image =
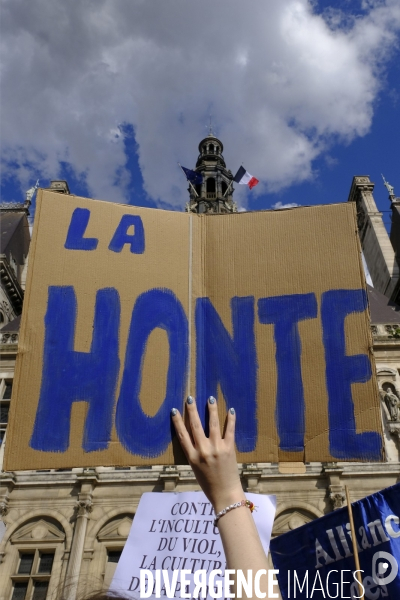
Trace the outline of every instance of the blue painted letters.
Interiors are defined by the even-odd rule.
[[[109,245],[109,249],[115,252],[121,252],[125,244],[130,244],[130,249],[131,253],[142,254],[145,248],[145,238],[143,225],[141,217],[137,215],[124,215],[119,224]],[[132,226],[134,226],[134,234],[128,234],[128,229]]]
[[[186,315],[180,302],[170,290],[162,289],[152,289],[142,294],[137,298],[132,315],[125,360],[125,365],[116,414],[116,427],[120,441],[129,452],[148,458],[159,456],[166,450],[171,440],[171,429],[170,412],[173,407],[182,408],[185,390],[188,355],[188,328]],[[170,355],[165,398],[157,414],[153,417],[146,415],[141,406],[139,396],[141,387],[142,369],[149,335],[158,326],[167,332],[170,349]]]
[[[46,314],[42,380],[38,407],[30,444],[33,449],[46,452],[64,452],[69,448],[71,410],[74,402],[88,402],[82,447],[87,452],[106,449],[110,441],[116,388],[120,366],[118,337],[120,318],[120,299],[117,291],[111,287],[97,291],[94,315],[93,334],[90,352],[75,352],[74,344],[77,303],[73,286],[50,286],[48,292],[48,304]],[[134,455],[150,458],[161,456],[171,441],[170,409],[175,406],[182,410],[188,364],[188,322],[183,307],[171,290],[155,288],[138,295],[133,309],[115,418],[116,431],[124,448]],[[226,328],[209,298],[197,298],[195,313],[196,337],[196,397],[203,424],[207,421],[206,400],[211,395],[217,396],[219,385],[229,408],[234,407],[237,414],[236,441],[239,452],[250,452],[256,449],[258,438],[257,409],[257,358],[254,327],[255,313],[255,300],[253,296],[231,298],[232,335]],[[377,432],[357,433],[351,384],[367,382],[371,376],[371,366],[367,355],[347,356],[344,328],[346,315],[366,310],[366,296],[364,290],[332,290],[322,294],[321,313],[325,354],[328,401],[330,454],[338,459],[358,459],[379,460],[381,456],[381,438]],[[314,293],[262,298],[258,300],[259,323],[274,325],[277,376],[276,421],[280,450],[292,452],[304,452],[305,419],[305,404],[301,368],[301,343],[298,325],[299,321],[317,318],[317,302]],[[169,362],[165,396],[157,414],[151,417],[143,411],[140,400],[143,367],[148,339],[155,327],[165,330],[169,344]],[[75,209],[68,235],[70,246],[76,248],[88,240],[83,237],[89,213],[86,209]],[[115,249],[140,238],[140,225],[135,224],[135,236],[126,236],[128,223],[127,219],[114,236]]]
[[[83,250],[87,251],[96,250],[98,243],[98,238],[83,238],[90,218],[90,213],[89,209],[81,208],[76,208],[72,215],[70,224],[65,244],[65,248],[71,250]]]
[[[73,403],[79,401],[87,401],[89,406],[85,423],[83,445],[85,452],[106,449],[110,440],[115,389],[119,370],[118,345],[118,336],[120,313],[119,295],[115,289],[105,288],[97,292],[91,349],[89,353],[74,351],[74,339],[77,303],[73,286],[50,286],[48,292],[48,304],[45,319],[45,336],[42,381],[38,407],[30,445],[33,449],[49,452],[65,452],[69,446],[71,407]]]
[[[261,323],[274,324],[274,333],[276,348],[277,382],[276,413],[276,421],[281,449],[287,451],[304,451],[305,415],[305,407],[301,368],[301,342],[298,330],[298,321],[315,318],[317,314],[317,302],[314,294],[297,294],[260,299],[258,303],[259,318]]]
[[[254,297],[248,297],[234,297],[231,301],[233,332],[233,337],[228,333],[214,307],[208,298],[198,298],[196,306],[196,329],[197,351],[196,395],[201,417],[205,419],[205,401],[210,395],[217,396],[217,387],[219,382],[228,408],[234,407],[237,413],[236,430],[236,442],[239,452],[249,452],[255,449],[257,441],[256,396],[257,382],[257,362],[254,331]]]
[[[127,214],[122,216],[121,220],[113,236],[108,248],[113,251],[118,253],[122,251],[124,245],[129,244],[131,253],[142,254],[145,249],[145,237],[143,223],[141,217],[137,215],[129,215]],[[84,236],[90,217],[90,210],[85,208],[76,208],[72,215],[64,247],[69,250],[80,250],[91,251],[96,249],[98,245],[98,238],[85,238]],[[127,233],[130,227],[134,227],[134,232],[130,234]]]
[[[329,431],[330,451],[333,456],[339,459],[351,459],[356,460],[365,459],[373,461],[381,459],[381,436],[376,432],[369,432],[357,433],[356,428],[351,388],[351,383],[362,383],[368,381],[371,376],[371,366],[367,355],[346,356],[346,346],[344,326],[346,316],[352,313],[365,311],[367,305],[366,294],[364,290],[358,290],[334,290],[325,292],[322,296],[321,311],[326,363],[326,378],[329,401],[328,407],[329,415]]]

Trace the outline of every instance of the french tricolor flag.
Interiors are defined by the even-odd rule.
[[[241,166],[233,179],[236,183],[244,185],[248,185],[249,189],[251,189],[256,186],[259,182],[259,180],[254,177],[246,171],[246,169],[242,166]]]

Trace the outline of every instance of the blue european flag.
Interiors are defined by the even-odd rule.
[[[203,182],[203,176],[199,173],[197,172],[184,167],[181,167],[185,174],[187,178],[191,183],[195,185],[200,184]]]

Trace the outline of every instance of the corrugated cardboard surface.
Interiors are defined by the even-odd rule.
[[[238,462],[335,461],[329,450],[328,401],[325,374],[326,368],[320,314],[321,295],[328,290],[365,288],[353,206],[347,204],[225,215],[200,215],[145,209],[41,191],[38,195],[36,214],[6,450],[5,468],[9,470],[111,465],[167,464],[185,462],[175,443],[164,454],[154,457],[132,455],[121,444],[114,426],[108,449],[87,453],[81,448],[87,402],[75,402],[72,409],[69,448],[64,452],[42,452],[31,448],[30,443],[41,387],[46,312],[49,286],[74,286],[78,308],[75,332],[74,350],[89,353],[92,339],[95,297],[97,290],[111,287],[118,290],[121,301],[119,344],[120,372],[115,401],[121,381],[131,316],[138,295],[152,288],[169,289],[176,295],[189,319],[190,368],[187,391],[196,395],[196,326],[194,316],[197,298],[209,297],[228,333],[232,335],[231,298],[254,296],[255,316],[254,324],[257,359],[257,445],[253,452],[238,452]],[[298,323],[302,349],[301,362],[305,404],[305,443],[303,452],[279,451],[275,414],[277,376],[273,325],[262,324],[257,317],[257,303],[260,298],[314,293],[318,303],[318,316]],[[170,349],[165,331],[155,328],[149,337],[143,363],[140,399],[144,412],[151,416],[156,414],[164,399]],[[368,431],[382,432],[374,366],[372,362],[372,379],[352,386],[357,433]],[[120,253],[111,252],[107,247],[124,214],[140,215],[144,226],[146,243],[144,254],[132,254],[126,245]],[[347,316],[345,324],[347,355],[366,354],[372,361],[368,312]],[[92,251],[66,250],[64,246],[73,211],[77,207],[90,209],[91,215],[84,237],[98,237],[98,248]],[[219,387],[218,402],[222,422],[226,412],[224,398]],[[185,398],[176,398],[176,406],[181,409]],[[293,399],[289,395],[286,409],[290,410]]]

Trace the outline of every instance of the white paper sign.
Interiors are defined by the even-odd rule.
[[[218,529],[213,527],[214,512],[210,503],[203,492],[194,492],[174,493],[146,493],[142,495],[127,541],[118,564],[109,590],[137,600],[140,596],[140,569],[146,569],[152,571],[155,580],[156,571],[167,570],[170,582],[174,571],[190,570],[190,592],[194,589],[193,575],[195,571],[205,570],[208,576],[212,570],[225,570],[225,557]],[[276,497],[258,494],[245,494],[258,508],[253,514],[264,550],[268,553],[270,540],[276,507]],[[181,598],[179,578],[175,593],[175,598]],[[165,587],[161,578],[161,597],[167,597]],[[235,510],[247,510],[242,507]]]

